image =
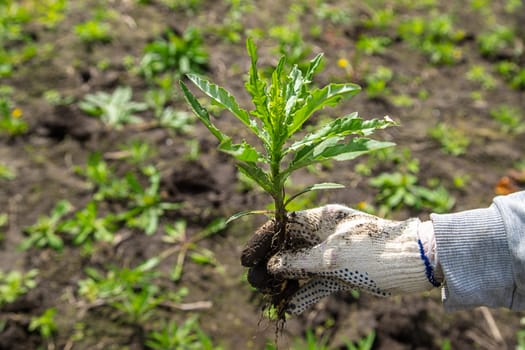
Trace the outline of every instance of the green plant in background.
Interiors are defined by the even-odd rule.
[[[0,242],[2,242],[5,238],[5,234],[3,230],[5,229],[9,222],[9,217],[7,213],[0,213]]]
[[[56,308],[47,308],[41,316],[36,316],[32,317],[29,325],[28,330],[32,332],[34,331],[38,331],[40,335],[43,339],[49,339],[58,329],[55,319],[55,316],[57,312]]]
[[[135,165],[139,165],[143,164],[156,155],[156,150],[154,146],[150,143],[146,141],[140,140],[133,140],[119,145],[119,151],[114,153],[113,158],[124,159],[131,164]]]
[[[125,124],[142,122],[141,118],[135,115],[136,112],[140,112],[147,109],[147,104],[132,101],[132,91],[131,87],[119,87],[111,94],[104,92],[99,92],[85,96],[83,100],[78,103],[80,109],[89,114],[100,118],[105,124],[112,128],[121,129]]]
[[[520,68],[520,66],[514,62],[507,60],[503,60],[496,63],[496,68],[499,74],[502,75],[505,80],[509,83],[512,88],[517,89],[521,89],[521,90],[525,89],[525,68]]]
[[[391,143],[376,141],[366,138],[376,130],[395,125],[390,119],[378,120],[363,120],[354,113],[336,119],[315,131],[299,139],[296,134],[314,113],[327,106],[334,106],[359,92],[360,88],[354,84],[330,84],[322,88],[308,88],[321,62],[322,55],[316,55],[303,73],[296,65],[287,73],[283,72],[286,58],[282,57],[274,71],[270,83],[263,80],[257,69],[257,54],[255,44],[249,39],[246,44],[251,60],[251,67],[245,87],[251,96],[255,109],[250,112],[240,107],[234,97],[223,88],[195,75],[189,75],[188,78],[217,104],[229,111],[262,142],[263,152],[245,141],[236,143],[214,125],[207,111],[181,80],[180,85],[189,104],[197,116],[220,142],[219,149],[235,158],[240,171],[255,182],[273,198],[275,210],[274,214],[278,223],[277,242],[283,242],[285,238],[284,224],[286,220],[286,206],[297,196],[312,190],[342,187],[334,184],[319,184],[308,187],[291,196],[286,196],[285,185],[288,178],[296,170],[331,159],[340,161],[352,159],[371,151],[391,146]],[[258,211],[250,210],[236,215],[232,219],[246,214],[261,213]]]
[[[213,350],[222,350],[223,348],[214,344],[211,338],[201,329],[197,315],[193,315],[180,324],[172,320],[165,322],[160,330],[149,332],[145,345],[154,350],[177,349],[190,349]]]
[[[417,174],[419,172],[409,171],[401,168],[398,171],[389,173],[385,172],[369,180],[371,186],[380,189],[376,197],[376,202],[380,204],[380,211],[379,215],[384,216],[403,206],[420,210],[426,208],[438,213],[446,212],[451,209],[455,202],[454,198],[449,194],[445,187],[439,184],[439,181],[432,181],[429,187],[422,186],[418,184],[419,180]]]
[[[516,135],[525,132],[525,117],[523,111],[515,107],[510,106],[506,105],[499,105],[499,106],[492,108],[489,113],[491,117],[499,123],[501,130],[505,133]]]
[[[6,304],[14,302],[18,298],[37,286],[37,282],[36,279],[38,275],[38,270],[32,269],[26,272],[14,271],[5,272],[0,269],[0,307]]]
[[[93,243],[98,241],[111,242],[114,237],[114,233],[116,229],[116,217],[113,215],[108,215],[103,217],[99,217],[97,202],[91,200],[84,208],[76,212],[73,218],[67,220],[61,225],[61,229],[72,236],[73,244],[78,245],[82,245],[86,251],[91,251]]]
[[[174,293],[168,293],[162,290],[156,283],[156,279],[159,275],[157,268],[162,259],[155,257],[147,260],[133,268],[111,266],[105,273],[93,268],[86,268],[87,278],[78,281],[78,293],[89,303],[100,306],[107,305],[119,311],[119,317],[127,323],[138,326],[143,326],[154,314],[158,306],[162,303],[179,303],[187,293],[187,289],[183,288]]]
[[[361,35],[356,43],[356,49],[366,55],[370,55],[381,54],[385,52],[388,45],[390,45],[392,41],[389,37],[381,36],[373,36]]]
[[[78,281],[78,293],[90,303],[94,303],[100,300],[107,302],[127,297],[126,293],[133,293],[140,290],[147,289],[151,286],[154,286],[154,280],[159,274],[154,270],[158,265],[160,260],[157,258],[151,258],[133,268],[121,268],[114,266],[109,267],[108,271],[104,274],[93,268],[86,268],[85,272],[88,278]]]
[[[174,248],[168,250],[161,255],[165,257],[173,253],[177,252],[178,254],[176,262],[169,277],[175,282],[181,279],[186,258],[188,255],[193,262],[200,264],[206,264],[217,265],[213,252],[198,246],[197,243],[222,231],[226,225],[226,220],[219,218],[213,221],[202,230],[190,235],[187,229],[187,224],[185,220],[181,219],[176,221],[172,224],[165,226],[165,234],[162,240],[166,243],[175,244]]]
[[[10,136],[14,136],[23,134],[27,132],[28,128],[28,124],[23,118],[23,113],[21,109],[17,107],[13,107],[13,104],[9,98],[0,96],[0,134],[6,134]]]
[[[389,95],[389,90],[387,86],[389,82],[393,79],[393,74],[392,70],[387,67],[379,66],[375,71],[365,76],[365,80],[366,84],[365,90],[368,96],[374,98],[381,96]]]
[[[209,57],[203,45],[203,38],[200,31],[195,28],[188,28],[181,37],[170,30],[166,31],[164,36],[147,45],[144,49],[144,54],[140,63],[140,70],[145,77],[150,80],[162,73],[169,72],[177,78],[189,73],[202,73],[206,71]]]
[[[434,127],[429,129],[428,133],[431,137],[439,142],[442,148],[445,152],[455,156],[461,155],[465,153],[470,143],[470,138],[460,129],[449,126],[445,123],[441,122]]]
[[[109,43],[112,39],[111,32],[111,28],[109,24],[98,19],[93,19],[74,25],[74,31],[81,41],[89,45],[97,43]]]
[[[275,50],[275,52],[286,57],[286,63],[290,65],[303,65],[306,58],[311,53],[311,48],[307,45],[303,39],[299,22],[293,24],[298,28],[292,29],[289,25],[275,26],[271,27],[269,33],[270,37],[278,41]]]
[[[1,163],[0,164],[0,180],[12,180],[16,178],[16,174],[14,170],[11,169],[8,165]]]
[[[490,90],[496,88],[496,81],[492,74],[486,70],[484,66],[476,64],[472,66],[468,71],[466,75],[467,79],[481,85],[482,89],[486,90]]]
[[[245,28],[242,20],[251,12],[255,9],[254,0],[227,0],[223,2],[228,5],[228,10],[225,14],[221,22],[218,26],[213,26],[212,29],[221,39],[231,43],[237,43],[241,41]]]
[[[522,49],[515,45],[516,35],[513,29],[507,26],[498,25],[493,28],[478,35],[477,41],[480,52],[485,56],[494,58],[499,55],[503,55],[507,51],[512,56],[517,56],[521,54]]]
[[[453,64],[459,62],[463,55],[460,47],[456,46],[458,42],[463,39],[465,35],[464,31],[455,29],[452,19],[449,15],[435,15],[430,18],[420,17],[412,17],[406,20],[402,21],[398,27],[398,32],[402,39],[414,48],[422,51],[429,59],[431,63],[439,65],[446,64]]]
[[[66,200],[60,200],[52,210],[49,216],[40,216],[35,224],[25,228],[24,232],[29,236],[23,240],[20,245],[20,249],[26,250],[32,247],[40,248],[49,247],[58,250],[62,250],[63,246],[63,241],[59,234],[62,230],[62,226],[64,225],[62,218],[73,210],[72,204]]]
[[[147,166],[142,169],[143,174],[147,176],[148,180],[149,186],[145,188],[139,182],[136,177],[129,174],[126,178],[130,191],[128,205],[130,209],[119,217],[125,220],[128,227],[139,228],[143,230],[147,235],[151,235],[155,233],[158,227],[160,217],[164,214],[165,211],[179,209],[182,205],[178,203],[163,202],[161,196],[159,188],[160,186],[160,172],[153,166]]]
[[[347,350],[372,350],[375,340],[376,335],[375,331],[372,330],[369,334],[364,337],[360,339],[355,343],[349,341],[345,343],[347,348]]]
[[[388,29],[392,24],[395,18],[394,11],[392,7],[386,7],[377,9],[370,8],[370,15],[365,19],[364,19],[363,23],[366,28],[372,28],[384,30]]]

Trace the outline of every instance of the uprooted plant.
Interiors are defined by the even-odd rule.
[[[262,146],[255,146],[244,140],[238,143],[215,126],[207,110],[181,80],[180,85],[187,100],[196,115],[219,141],[219,149],[234,157],[240,171],[256,183],[273,198],[275,227],[270,250],[272,254],[283,248],[287,239],[286,229],[287,205],[298,196],[314,190],[340,188],[342,185],[331,183],[314,184],[294,194],[287,196],[285,184],[290,175],[299,169],[328,160],[350,160],[371,151],[391,146],[392,143],[373,140],[366,137],[375,131],[395,124],[390,118],[366,120],[359,118],[356,112],[335,119],[313,132],[307,134],[301,133],[305,122],[317,112],[327,106],[337,106],[343,99],[355,96],[360,90],[360,86],[350,83],[331,83],[321,88],[311,87],[314,74],[319,70],[322,59],[322,54],[317,55],[303,71],[294,65],[288,72],[284,71],[286,57],[282,57],[273,71],[270,81],[262,77],[257,68],[258,55],[253,40],[247,39],[247,50],[251,60],[251,66],[245,87],[251,97],[254,109],[250,111],[241,108],[235,98],[225,89],[197,75],[190,74],[186,77],[216,104],[230,112],[259,139]],[[279,319],[283,317],[286,295],[290,294],[286,281],[280,281],[278,288],[273,290],[271,297],[271,304],[277,307]],[[249,210],[233,215],[230,221],[246,214],[269,213],[262,210]]]

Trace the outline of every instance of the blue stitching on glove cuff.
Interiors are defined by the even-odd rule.
[[[436,280],[434,274],[434,270],[428,258],[425,254],[424,248],[422,242],[418,238],[418,243],[420,252],[420,256],[423,261],[425,265],[425,270],[426,276],[430,283],[435,287],[440,287],[441,283]]]

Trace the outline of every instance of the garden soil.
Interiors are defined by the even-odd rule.
[[[80,110],[75,103],[52,106],[42,96],[51,89],[78,102],[87,94],[127,85],[133,87],[135,101],[142,99],[149,86],[123,62],[131,56],[137,66],[145,44],[157,38],[167,27],[181,33],[190,25],[206,29],[204,44],[210,55],[208,77],[240,98],[243,105],[250,108],[242,85],[250,63],[242,41],[232,44],[210,28],[223,22],[229,8],[224,1],[207,1],[195,12],[169,10],[157,0],[141,6],[135,1],[112,1],[107,4],[116,15],[112,23],[112,42],[87,46],[78,40],[71,28],[88,17],[89,2],[71,2],[67,18],[51,31],[36,25],[32,34],[38,43],[53,43],[54,49],[25,63],[1,83],[15,88],[14,100],[31,126],[27,135],[0,139],[0,161],[16,171],[15,180],[0,180],[0,211],[10,216],[0,248],[0,266],[3,271],[39,269],[38,286],[23,297],[1,308],[0,349],[29,350],[47,344],[53,349],[144,349],[144,331],[119,320],[114,310],[106,306],[86,306],[77,293],[79,280],[86,278],[84,268],[114,265],[132,267],[168,248],[160,233],[150,236],[126,228],[118,231],[115,243],[100,244],[88,256],[68,242],[62,253],[47,249],[34,249],[23,252],[16,248],[25,237],[24,228],[35,223],[39,216],[47,215],[59,199],[67,199],[78,209],[87,203],[94,192],[74,168],[85,166],[88,155],[98,150],[110,161],[119,144],[132,140],[144,140],[156,146],[157,152],[150,161],[162,171],[161,191],[164,201],[182,203],[182,208],[165,213],[162,224],[185,218],[189,234],[196,234],[217,217],[227,217],[241,210],[266,208],[270,198],[256,190],[241,184],[233,161],[216,150],[217,142],[198,122],[191,133],[174,133],[163,129],[128,126],[114,131]],[[480,86],[464,77],[474,63],[489,68],[492,62],[479,54],[475,41],[478,25],[467,6],[441,5],[443,11],[454,11],[457,23],[467,34],[460,44],[463,56],[458,64],[441,66],[429,65],[427,57],[392,34],[393,42],[383,54],[361,58],[356,74],[350,77],[337,61],[351,56],[358,35],[366,29],[352,21],[336,25],[325,22],[321,34],[312,38],[307,30],[320,20],[308,10],[302,18],[305,39],[313,54],[324,51],[326,64],[315,82],[351,81],[365,86],[364,72],[380,65],[391,67],[395,78],[389,85],[391,95],[410,95],[414,103],[399,108],[387,97],[370,98],[363,92],[338,108],[324,111],[327,117],[358,111],[364,118],[390,116],[401,125],[380,132],[375,137],[395,142],[398,149],[408,148],[420,164],[419,183],[424,184],[431,179],[440,179],[456,200],[452,212],[490,205],[497,184],[525,155],[523,136],[503,134],[488,112],[493,105],[506,104],[525,109],[525,92],[511,89],[502,80],[479,100],[471,97]],[[514,349],[522,313],[499,309],[477,309],[448,313],[443,310],[439,292],[382,299],[364,294],[338,294],[324,300],[300,317],[291,316],[276,339],[274,323],[262,316],[263,298],[248,285],[240,260],[242,248],[265,217],[253,216],[230,223],[224,231],[197,244],[212,251],[217,266],[201,265],[187,261],[180,282],[165,281],[165,287],[174,291],[186,286],[189,291],[182,304],[163,308],[157,317],[182,321],[197,312],[202,329],[226,349],[261,349],[277,339],[280,350],[289,348],[311,328],[319,339],[327,339],[333,349],[343,348],[345,341],[355,341],[375,330],[376,334],[374,349],[447,349],[448,341],[453,349]],[[357,207],[360,203],[374,204],[377,191],[368,185],[368,178],[355,172],[356,161],[324,165],[294,178],[294,187],[326,181],[345,183],[346,189],[321,193],[308,206],[336,203]],[[447,155],[437,141],[428,136],[428,129],[443,121],[460,129],[472,140],[464,156]],[[255,9],[240,20],[246,28],[262,27],[268,23],[285,23],[284,4],[271,0],[254,2]],[[27,331],[30,318],[56,306],[58,330],[50,346],[37,333]],[[272,42],[263,34],[259,42],[262,66],[275,64],[278,56],[272,49]],[[219,111],[218,125],[239,137],[247,137],[232,116]],[[390,217],[402,220],[414,215],[427,220],[431,209],[403,209],[395,211]],[[523,23],[522,13],[501,15],[511,25]],[[366,9],[357,5],[349,11],[355,20],[368,15]],[[161,272],[168,274],[177,256],[171,256],[160,265]],[[192,139],[199,143],[199,157],[188,159]],[[179,93],[173,108],[189,111]],[[468,179],[461,189],[453,185],[458,175]],[[329,6],[347,6],[345,1],[332,1]],[[127,165],[115,165],[123,174]]]

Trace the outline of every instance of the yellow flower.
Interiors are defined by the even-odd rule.
[[[344,58],[340,58],[339,60],[338,58],[337,65],[342,68],[347,68],[349,66],[349,62],[348,60]]]
[[[23,114],[22,110],[19,108],[14,108],[11,113],[12,117],[15,118],[20,118]]]
[[[359,201],[361,202],[357,203],[357,207],[359,210],[363,210],[367,208],[368,206],[367,202],[363,201]]]

